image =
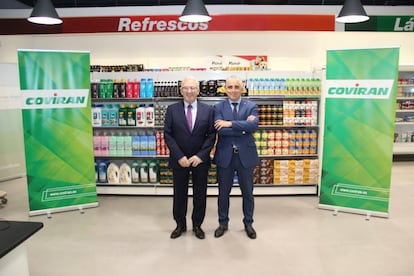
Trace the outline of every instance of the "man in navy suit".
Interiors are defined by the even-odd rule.
[[[226,81],[225,88],[228,98],[215,105],[215,127],[218,132],[218,140],[214,160],[217,165],[218,171],[218,182],[219,187],[218,206],[219,227],[215,231],[215,237],[220,237],[228,230],[229,214],[229,198],[233,183],[235,173],[237,173],[238,181],[242,194],[243,215],[244,214],[243,222],[247,236],[252,239],[256,239],[256,232],[252,226],[253,222],[254,201],[253,192],[253,169],[259,160],[253,134],[258,128],[258,105],[241,97],[244,87],[241,79],[236,76],[231,76]]]
[[[211,164],[210,153],[215,140],[214,117],[214,111],[212,107],[197,100],[199,92],[199,81],[193,77],[188,77],[183,80],[180,89],[184,99],[167,107],[164,128],[164,135],[166,143],[170,151],[169,164],[173,171],[173,216],[177,225],[170,237],[173,239],[178,238],[187,229],[186,220],[188,197],[189,176],[191,171],[192,178],[193,198],[192,226],[196,237],[200,239],[205,239],[205,234],[201,227],[205,216],[208,172]]]

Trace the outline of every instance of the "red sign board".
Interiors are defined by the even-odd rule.
[[[335,31],[335,15],[303,15],[281,14],[232,14],[230,15],[212,15],[212,21],[205,23],[192,23],[180,22],[177,15],[159,15],[137,16],[116,16],[94,17],[71,17],[63,18],[63,24],[56,26],[41,26],[28,22],[24,19],[0,19],[0,34],[4,35],[9,34],[63,33],[108,33],[149,32],[181,32],[204,31]]]

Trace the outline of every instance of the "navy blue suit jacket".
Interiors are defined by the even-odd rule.
[[[178,160],[185,156],[189,158],[194,155],[196,155],[202,160],[204,164],[210,164],[210,153],[215,141],[215,132],[213,119],[214,117],[214,111],[212,107],[199,101],[197,103],[197,113],[195,123],[192,132],[189,131],[187,124],[183,101],[180,101],[167,107],[164,126],[164,137],[167,145],[170,151],[169,162],[169,166],[173,168],[180,168]]]
[[[242,99],[239,106],[238,115],[238,120],[234,122],[233,118],[232,107],[227,98],[215,105],[214,120],[222,119],[223,120],[232,121],[232,128],[223,128],[217,132],[219,136],[215,154],[214,161],[219,167],[229,167],[233,153],[233,145],[239,149],[239,154],[242,165],[246,168],[254,167],[259,161],[256,146],[254,139],[253,134],[258,128],[259,119],[257,104],[248,100]],[[250,114],[257,118],[253,121],[245,121]]]

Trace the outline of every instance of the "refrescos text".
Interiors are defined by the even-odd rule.
[[[155,31],[159,32],[166,31],[204,31],[208,29],[208,23],[193,23],[183,22],[176,20],[153,20],[152,21],[150,17],[146,17],[141,20],[133,20],[127,17],[120,17],[118,27],[118,32],[150,32]]]

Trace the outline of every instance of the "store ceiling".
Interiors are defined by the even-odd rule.
[[[51,0],[56,8],[97,7],[135,6],[149,6],[172,5],[184,5],[188,0]],[[345,0],[204,0],[205,5],[229,5],[233,4],[240,5],[342,5]],[[391,6],[414,6],[414,0],[362,0],[362,5]],[[0,0],[0,8],[4,9],[6,8],[33,7],[36,0]]]

